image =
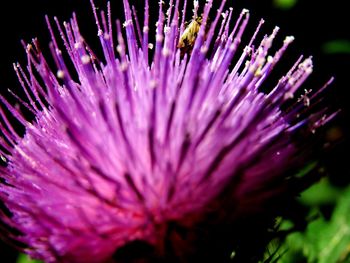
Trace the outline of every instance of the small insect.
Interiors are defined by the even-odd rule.
[[[191,54],[193,48],[199,31],[202,23],[202,17],[197,17],[187,24],[187,26],[183,33],[180,37],[179,42],[177,46],[181,51],[181,57],[183,57],[187,52],[187,54]]]

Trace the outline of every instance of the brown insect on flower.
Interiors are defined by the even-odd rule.
[[[183,57],[187,52],[187,54],[191,54],[193,48],[202,23],[203,19],[201,16],[197,16],[199,17],[194,18],[189,22],[188,22],[186,27],[179,39],[179,42],[177,46],[181,51],[181,57]],[[206,28],[209,28],[208,23],[207,24]]]

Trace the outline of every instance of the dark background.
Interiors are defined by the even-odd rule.
[[[281,28],[280,35],[294,35],[296,40],[291,49],[292,62],[300,54],[314,57],[315,71],[312,77],[307,83],[307,88],[318,88],[332,76],[337,79],[331,88],[329,97],[333,107],[343,109],[341,113],[332,125],[343,135],[336,141],[324,160],[334,184],[343,185],[348,184],[350,175],[348,164],[348,138],[347,140],[350,107],[349,96],[350,50],[333,51],[325,49],[325,44],[330,41],[337,40],[345,40],[350,41],[350,16],[347,6],[347,1],[341,0],[326,1],[312,0],[298,0],[296,5],[289,9],[280,8],[274,4],[274,0],[234,0],[232,6],[234,7],[236,16],[244,6],[251,11],[251,25],[257,24],[260,18],[264,18],[266,21],[263,32],[269,33],[275,24]],[[19,86],[11,63],[19,61],[25,64],[25,53],[20,43],[21,38],[29,43],[32,37],[38,37],[45,53],[48,54],[49,35],[45,22],[44,15],[47,14],[51,17],[56,16],[62,21],[69,19],[73,11],[77,13],[83,35],[94,50],[99,49],[97,38],[97,32],[90,6],[89,0],[42,0],[20,1],[1,1],[0,10],[0,56],[0,92],[5,95],[8,88],[19,92]],[[7,263],[14,262],[15,255],[10,248],[0,244],[0,262]],[[111,1],[114,18],[121,17],[122,13],[122,0]],[[105,0],[96,1],[96,6],[104,8],[106,4]],[[156,13],[156,1],[150,0],[152,6],[151,13]],[[135,1],[139,10],[143,12],[143,1]],[[217,5],[221,1],[216,1]]]

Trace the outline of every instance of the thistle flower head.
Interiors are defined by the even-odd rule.
[[[322,89],[317,92],[307,91],[301,100],[294,99],[295,94],[312,72],[312,59],[300,57],[275,86],[266,85],[266,80],[294,38],[287,36],[276,52],[271,52],[271,46],[279,30],[277,26],[270,34],[260,37],[262,20],[246,45],[240,43],[249,19],[249,12],[244,9],[234,23],[233,9],[225,10],[223,0],[217,13],[208,22],[213,0],[206,1],[200,20],[198,1],[194,1],[193,28],[186,27],[186,0],[182,7],[179,0],[171,1],[169,7],[160,3],[154,44],[149,42],[149,6],[146,0],[144,20],[142,28],[127,0],[123,0],[126,21],[113,23],[108,3],[108,12],[99,14],[92,4],[104,57],[100,61],[81,36],[75,14],[69,22],[61,24],[55,17],[56,28],[47,18],[49,31],[52,37],[51,51],[57,68],[49,67],[35,40],[26,46],[28,64],[25,70],[17,63],[14,67],[27,99],[18,101],[36,117],[32,122],[1,96],[1,155],[6,164],[1,169],[0,198],[8,209],[0,214],[1,221],[17,233],[7,232],[8,237],[25,245],[25,252],[33,257],[50,262],[105,262],[123,247],[140,242],[153,248],[159,258],[189,259],[199,242],[195,235],[202,231],[198,226],[205,221],[215,224],[229,224],[242,214],[257,212],[262,204],[283,191],[289,171],[299,167],[306,157],[301,154],[306,146],[293,144],[293,137],[299,130],[314,131],[335,116],[326,110],[314,111],[313,105],[322,99]],[[7,111],[25,128],[25,135],[20,137],[9,118]],[[293,102],[287,110],[280,109],[288,100]],[[260,90],[265,84],[269,91],[264,93]],[[61,43],[57,40],[55,30],[60,34]]]

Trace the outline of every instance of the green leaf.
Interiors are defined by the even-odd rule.
[[[282,263],[294,263],[299,262],[296,258],[304,258],[304,261],[311,263],[343,263],[350,262],[350,186],[343,193],[338,195],[336,205],[330,220],[328,221],[321,217],[309,223],[304,233],[294,233],[289,235],[282,247],[288,252],[277,262]],[[333,194],[335,194],[336,189],[326,189],[331,187],[323,182],[321,182],[317,187],[319,192],[324,188],[326,194],[328,190]]]
[[[42,261],[34,260],[30,259],[30,257],[24,254],[20,254],[17,259],[16,263],[42,263]]]
[[[309,188],[301,194],[300,202],[305,205],[312,206],[324,205],[329,204],[334,204],[340,196],[341,195],[341,191],[331,186],[328,179],[327,178],[323,178],[316,184],[315,184]]]
[[[345,262],[344,259],[349,255],[350,241],[350,187],[339,200],[334,212],[330,223],[325,229],[323,234],[323,238],[319,240],[320,246],[320,251],[319,255],[320,259],[319,263]]]

